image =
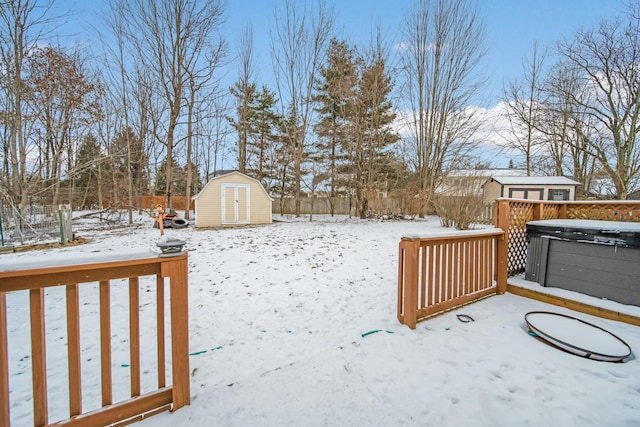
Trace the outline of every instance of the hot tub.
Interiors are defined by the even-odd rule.
[[[527,232],[528,246],[525,279],[536,282],[544,286],[561,288],[622,303],[640,306],[640,223],[588,220],[570,220],[546,220],[527,222]]]

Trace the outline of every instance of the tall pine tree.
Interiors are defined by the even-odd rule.
[[[349,128],[357,95],[358,75],[358,59],[355,50],[345,42],[331,39],[327,53],[327,64],[319,69],[320,78],[316,81],[314,99],[320,119],[314,129],[319,138],[317,151],[323,154],[327,164],[329,183],[331,213],[333,216],[338,187],[338,172],[341,162],[345,157],[342,148],[347,145],[350,137]]]
[[[364,64],[358,86],[358,98],[355,117],[356,131],[352,142],[351,159],[355,175],[356,200],[359,216],[365,219],[369,209],[369,199],[372,193],[386,185],[385,178],[381,169],[385,151],[390,145],[399,140],[399,135],[391,128],[396,116],[389,98],[392,88],[391,79],[387,72],[384,58],[376,53],[371,60]]]

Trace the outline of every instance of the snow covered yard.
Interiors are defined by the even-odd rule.
[[[520,425],[631,426],[640,424],[640,362],[636,358],[621,365],[582,359],[547,346],[527,334],[523,315],[532,310],[546,310],[570,314],[607,329],[626,341],[636,355],[640,350],[640,328],[577,313],[512,295],[496,296],[418,324],[414,332],[396,320],[398,244],[402,236],[455,232],[441,229],[437,219],[381,222],[314,216],[314,223],[289,217],[272,225],[219,230],[169,229],[167,235],[185,240],[189,255],[189,285],[191,406],[149,418],[138,426],[243,426],[326,425],[515,426]],[[138,217],[139,226],[100,231],[87,221],[75,233],[91,240],[88,244],[55,250],[70,253],[154,248],[159,236],[148,217]],[[12,425],[31,425],[31,402],[22,387],[28,376],[28,361],[19,360],[11,367],[20,374],[11,377]],[[28,342],[17,320],[10,329],[10,354],[28,355]],[[114,355],[114,381],[127,388],[126,355]],[[23,298],[18,295],[8,298],[10,316],[28,316]],[[19,257],[36,257],[45,251],[0,255],[0,264]],[[49,359],[62,361],[64,346],[48,344]],[[64,392],[49,393],[50,405],[66,408]],[[126,325],[114,325],[113,336],[125,340],[128,333]],[[455,314],[469,314],[476,321],[462,324]],[[87,348],[82,358],[95,359],[94,348]],[[50,381],[49,387],[58,391],[66,385]],[[88,384],[99,384],[98,376],[83,379]],[[151,365],[145,375],[153,380],[154,372]],[[86,296],[85,305],[92,306],[91,295]],[[142,312],[153,307],[142,302]],[[117,318],[117,304],[111,315]]]

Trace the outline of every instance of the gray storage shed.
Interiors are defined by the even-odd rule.
[[[576,200],[576,188],[580,183],[564,176],[494,176],[483,185],[483,203],[490,203],[494,201],[498,198],[509,198],[531,200],[549,200],[553,201],[572,200]]]

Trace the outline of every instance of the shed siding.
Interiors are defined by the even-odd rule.
[[[494,181],[490,181],[484,184],[483,200],[486,204],[492,202],[498,198],[503,197],[500,193],[501,185]]]
[[[549,200],[549,190],[553,190],[557,189],[562,190],[569,190],[569,200],[575,200],[576,194],[575,195],[576,186],[572,185],[525,185],[521,184],[517,185],[503,185],[495,181],[490,181],[484,184],[483,202],[489,203],[500,197],[509,198],[512,192],[512,198],[520,199],[524,198],[522,190],[528,190],[528,200]],[[539,192],[534,190],[542,190],[542,198],[538,197]]]

